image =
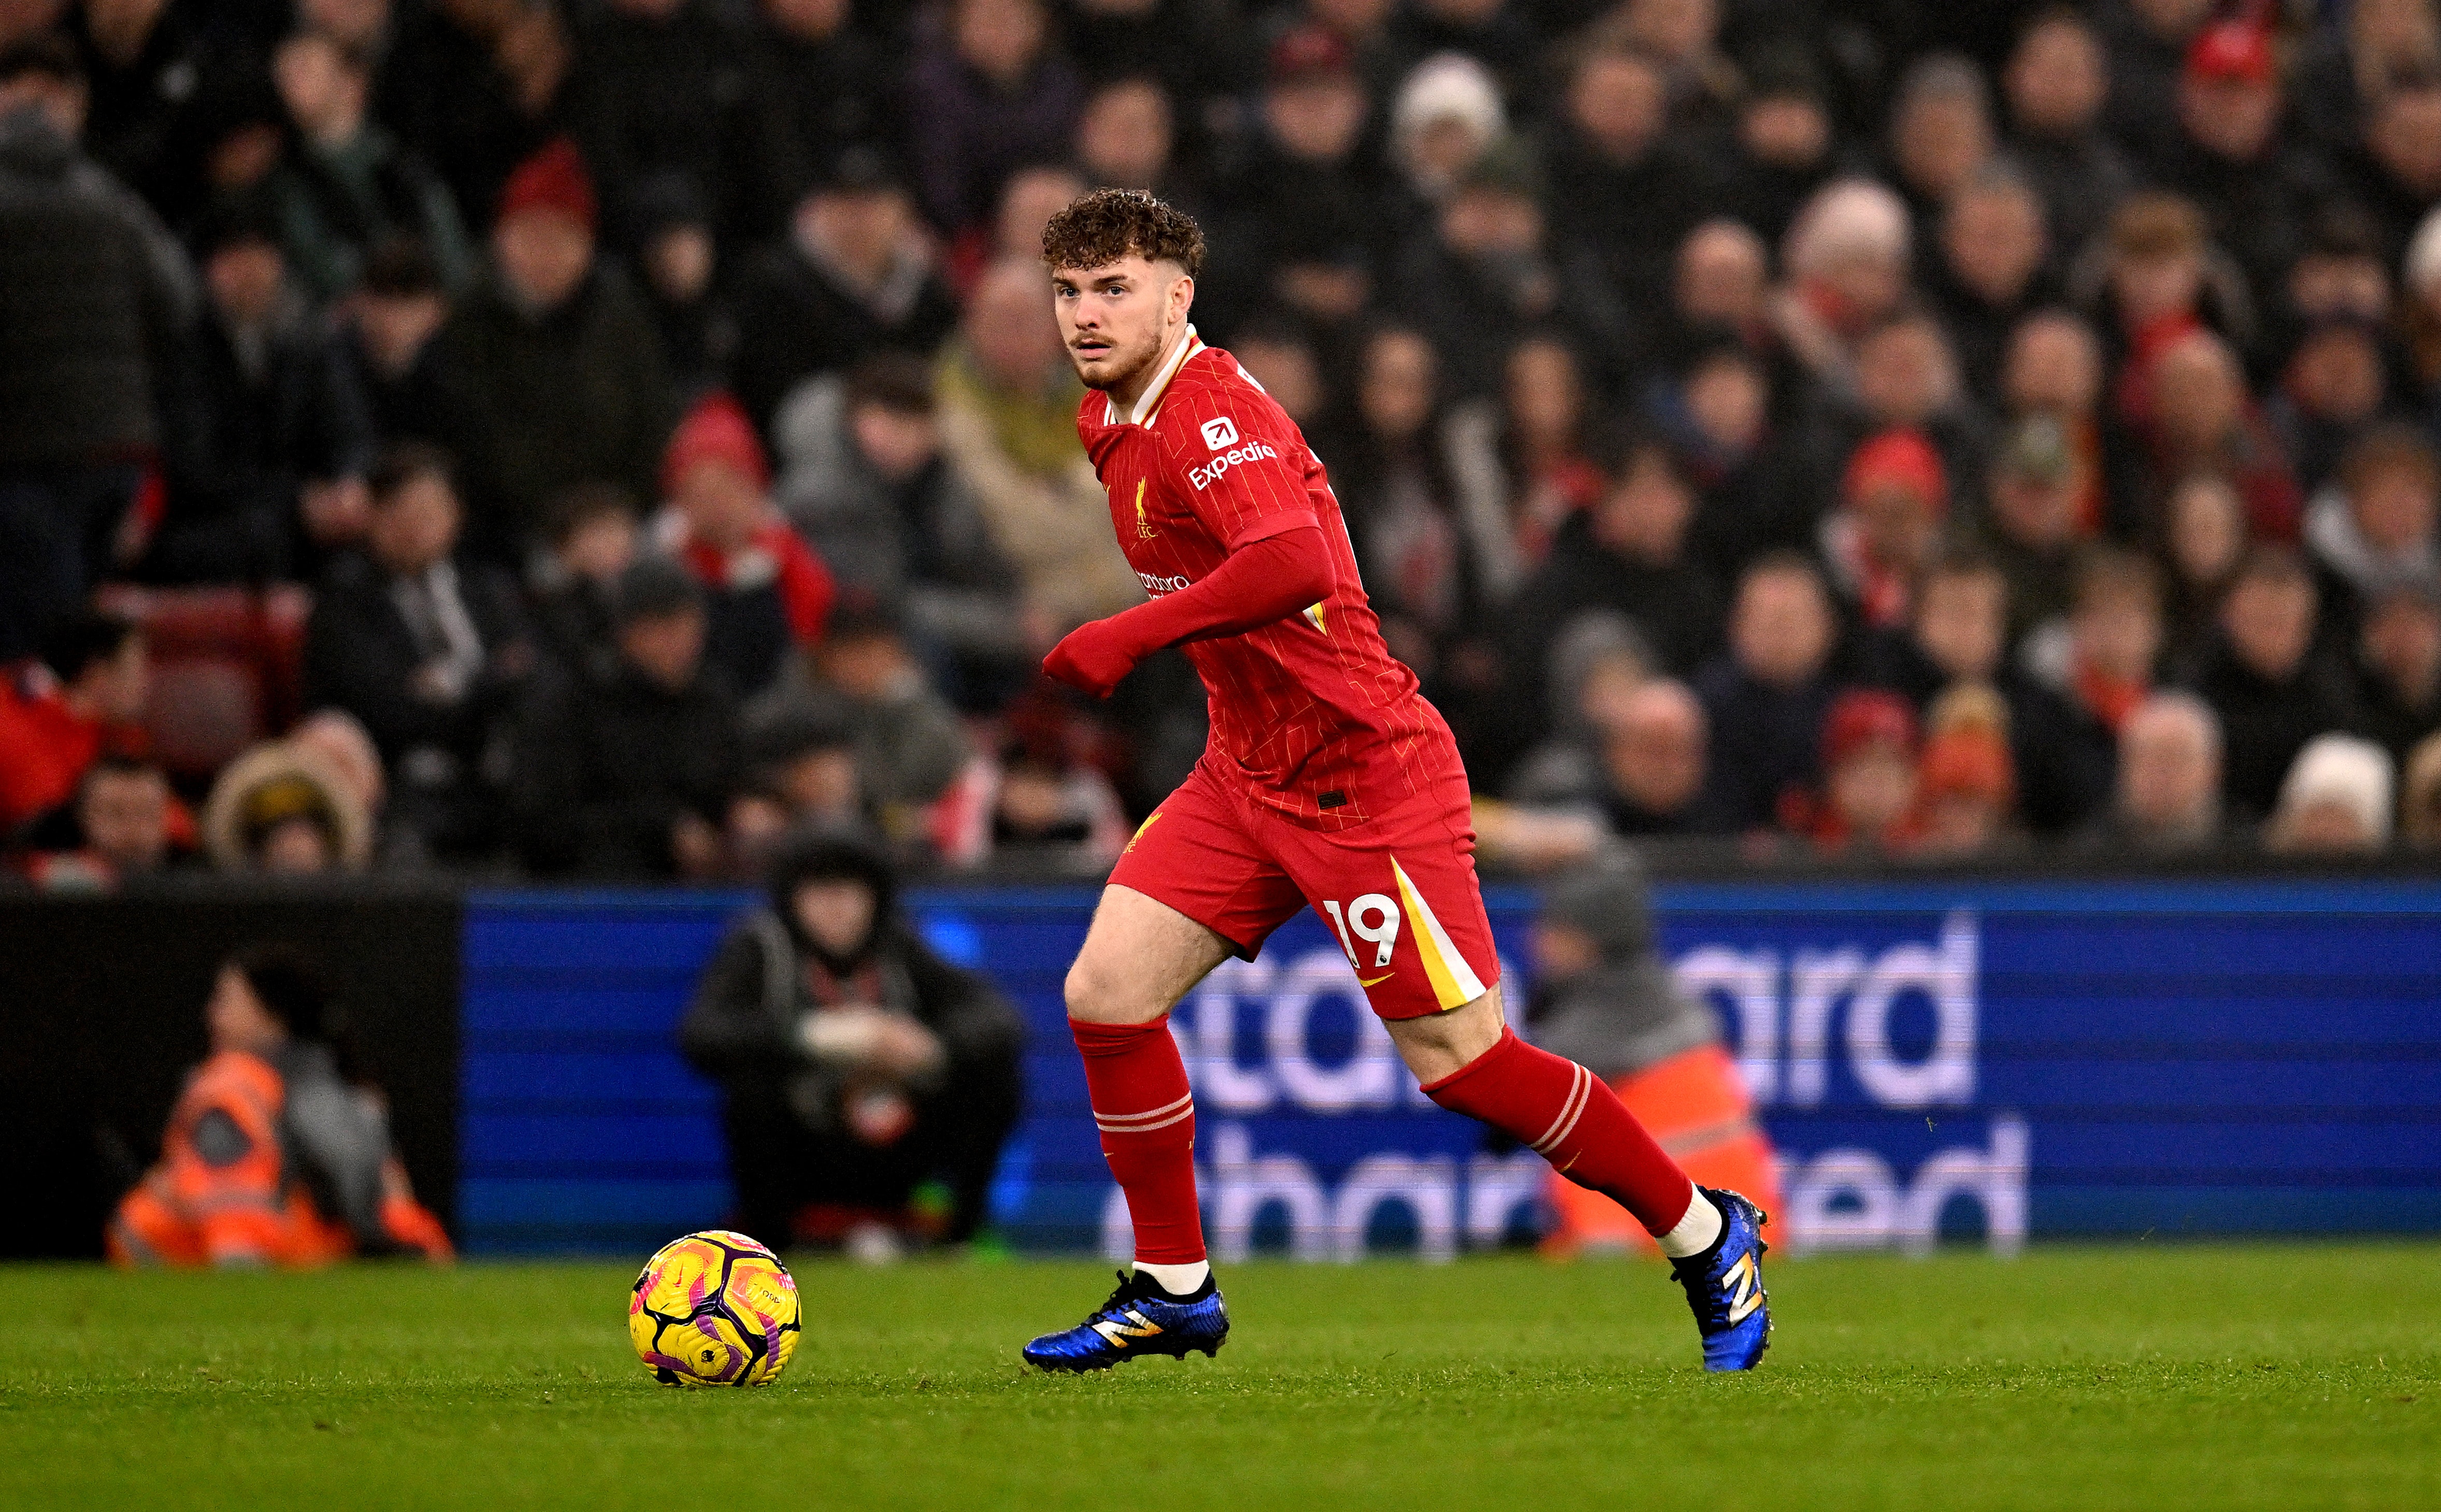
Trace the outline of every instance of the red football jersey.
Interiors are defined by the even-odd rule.
[[[1321,464],[1292,420],[1226,351],[1202,345],[1190,327],[1183,347],[1128,414],[1119,414],[1108,393],[1089,392],[1079,407],[1078,433],[1106,489],[1118,542],[1149,595],[1178,591],[1203,578],[1234,549],[1301,526],[1319,526],[1332,556],[1334,585],[1329,597],[1301,613],[1255,631],[1184,645],[1207,688],[1211,729],[1202,765],[1257,801],[1309,826],[1337,828],[1362,823],[1463,770],[1446,723],[1420,694],[1414,673],[1389,654],[1361,584],[1349,536]]]

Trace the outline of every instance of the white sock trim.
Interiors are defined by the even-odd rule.
[[[1202,1286],[1210,1272],[1208,1261],[1181,1264],[1156,1264],[1135,1261],[1132,1268],[1135,1273],[1148,1277],[1168,1293],[1178,1296],[1190,1294]]]
[[[1715,1204],[1691,1184],[1691,1197],[1688,1209],[1672,1229],[1654,1236],[1662,1253],[1673,1260],[1702,1253],[1712,1247],[1724,1230],[1724,1217]]]

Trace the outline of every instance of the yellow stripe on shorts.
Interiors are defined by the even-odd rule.
[[[1459,1008],[1487,992],[1478,977],[1460,953],[1394,855],[1390,860],[1410,929],[1439,1007],[1444,1011]]]

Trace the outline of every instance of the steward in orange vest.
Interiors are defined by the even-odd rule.
[[[1588,867],[1549,886],[1533,936],[1535,974],[1525,1033],[1538,1046],[1578,1061],[1605,1080],[1663,1149],[1700,1185],[1734,1189],[1772,1213],[1781,1207],[1773,1152],[1710,1006],[1681,993],[1658,946],[1641,870],[1622,856]],[[1570,1254],[1584,1249],[1656,1251],[1644,1228],[1611,1199],[1554,1174],[1546,1191],[1558,1221],[1543,1246],[1546,1253]]]
[[[160,1161],[122,1200],[107,1231],[109,1257],[119,1266],[307,1267],[359,1254],[416,1254],[440,1263],[453,1258],[449,1240],[435,1216],[416,1202],[389,1142],[384,1104],[377,1090],[347,1081],[326,1022],[328,995],[298,953],[277,945],[242,948],[223,966],[206,1011],[213,1052],[190,1075],[169,1120]]]

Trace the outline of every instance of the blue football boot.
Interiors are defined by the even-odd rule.
[[[1023,1348],[1022,1359],[1044,1370],[1080,1373],[1104,1369],[1143,1355],[1166,1355],[1181,1359],[1197,1350],[1213,1358],[1229,1332],[1229,1319],[1214,1280],[1209,1275],[1196,1294],[1184,1300],[1172,1299],[1148,1277],[1120,1271],[1119,1285],[1101,1307],[1073,1328],[1037,1338]]]
[[[1725,1190],[1698,1188],[1722,1212],[1724,1222],[1722,1236],[1709,1252],[1673,1261],[1673,1275],[1685,1290],[1702,1337],[1706,1371],[1741,1371],[1755,1368],[1768,1346],[1771,1324],[1760,1264],[1768,1248],[1759,1232],[1769,1221],[1764,1212],[1740,1194]]]

